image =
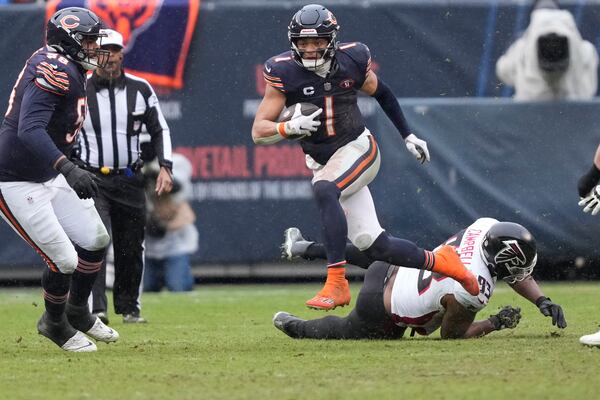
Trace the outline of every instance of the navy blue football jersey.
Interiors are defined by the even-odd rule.
[[[291,50],[271,58],[264,65],[264,78],[268,84],[286,95],[286,107],[301,102],[313,103],[324,110],[319,117],[321,122],[318,131],[301,141],[301,145],[305,153],[321,164],[325,164],[336,150],[355,139],[364,131],[365,126],[363,118],[357,104],[357,93],[364,83],[371,64],[370,52],[367,46],[358,42],[340,44],[335,54],[330,73],[326,77],[322,77],[306,69],[294,61]]]
[[[58,172],[51,166],[63,154],[69,156],[86,114],[85,69],[47,46],[35,52],[28,60],[19,75],[10,96],[8,106],[3,123],[0,127],[0,181],[21,181],[44,182],[56,176]]]

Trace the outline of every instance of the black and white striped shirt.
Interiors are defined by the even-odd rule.
[[[119,78],[111,82],[106,81],[94,73],[87,81],[87,101],[88,107],[84,123],[79,140],[79,157],[86,165],[96,168],[107,167],[111,169],[122,169],[132,166],[140,157],[140,133],[147,131],[149,135],[161,166],[172,168],[172,148],[169,128],[162,113],[157,97],[149,83],[145,79],[126,73],[122,74]]]

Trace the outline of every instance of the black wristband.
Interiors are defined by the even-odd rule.
[[[168,169],[172,174],[173,162],[170,160],[159,160],[159,166]]]
[[[56,166],[56,170],[60,173],[65,176],[75,169],[77,168],[77,166],[67,158],[64,158],[57,162]]]
[[[597,168],[594,162],[592,165],[590,169],[587,174],[589,177],[597,182],[600,180],[600,169]]]
[[[548,298],[544,296],[540,296],[535,302],[535,305],[539,308],[542,303],[547,300],[550,301],[551,301],[550,298]]]
[[[60,170],[63,166],[69,162],[69,160],[67,157],[63,157],[58,161],[57,161],[55,165],[55,169],[58,171],[60,171]]]
[[[587,196],[590,191],[595,187],[600,179],[600,171],[593,162],[590,169],[579,179],[578,184],[578,188],[579,196],[583,197]]]

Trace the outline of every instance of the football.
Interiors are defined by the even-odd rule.
[[[296,104],[300,104],[301,108],[301,113],[306,116],[310,115],[317,111],[320,108],[312,103],[302,102],[301,103],[297,103],[290,106],[284,109],[278,118],[278,122],[285,122],[289,121],[292,117],[295,110]],[[316,116],[316,120],[319,120],[320,116]]]

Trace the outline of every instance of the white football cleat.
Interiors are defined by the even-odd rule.
[[[97,351],[96,345],[86,337],[81,331],[77,331],[75,335],[68,339],[61,347],[63,350],[73,352],[93,352]]]
[[[93,339],[107,343],[114,342],[119,339],[119,335],[117,331],[104,324],[99,317],[96,317],[96,320],[93,326],[85,333]]]
[[[306,251],[308,247],[315,242],[308,241],[303,237],[301,232],[298,228],[294,227],[290,227],[284,231],[284,241],[281,246],[282,258],[289,260],[302,256]]]
[[[600,331],[596,332],[597,333],[582,336],[579,340],[581,344],[587,345],[590,346],[600,346]]]

